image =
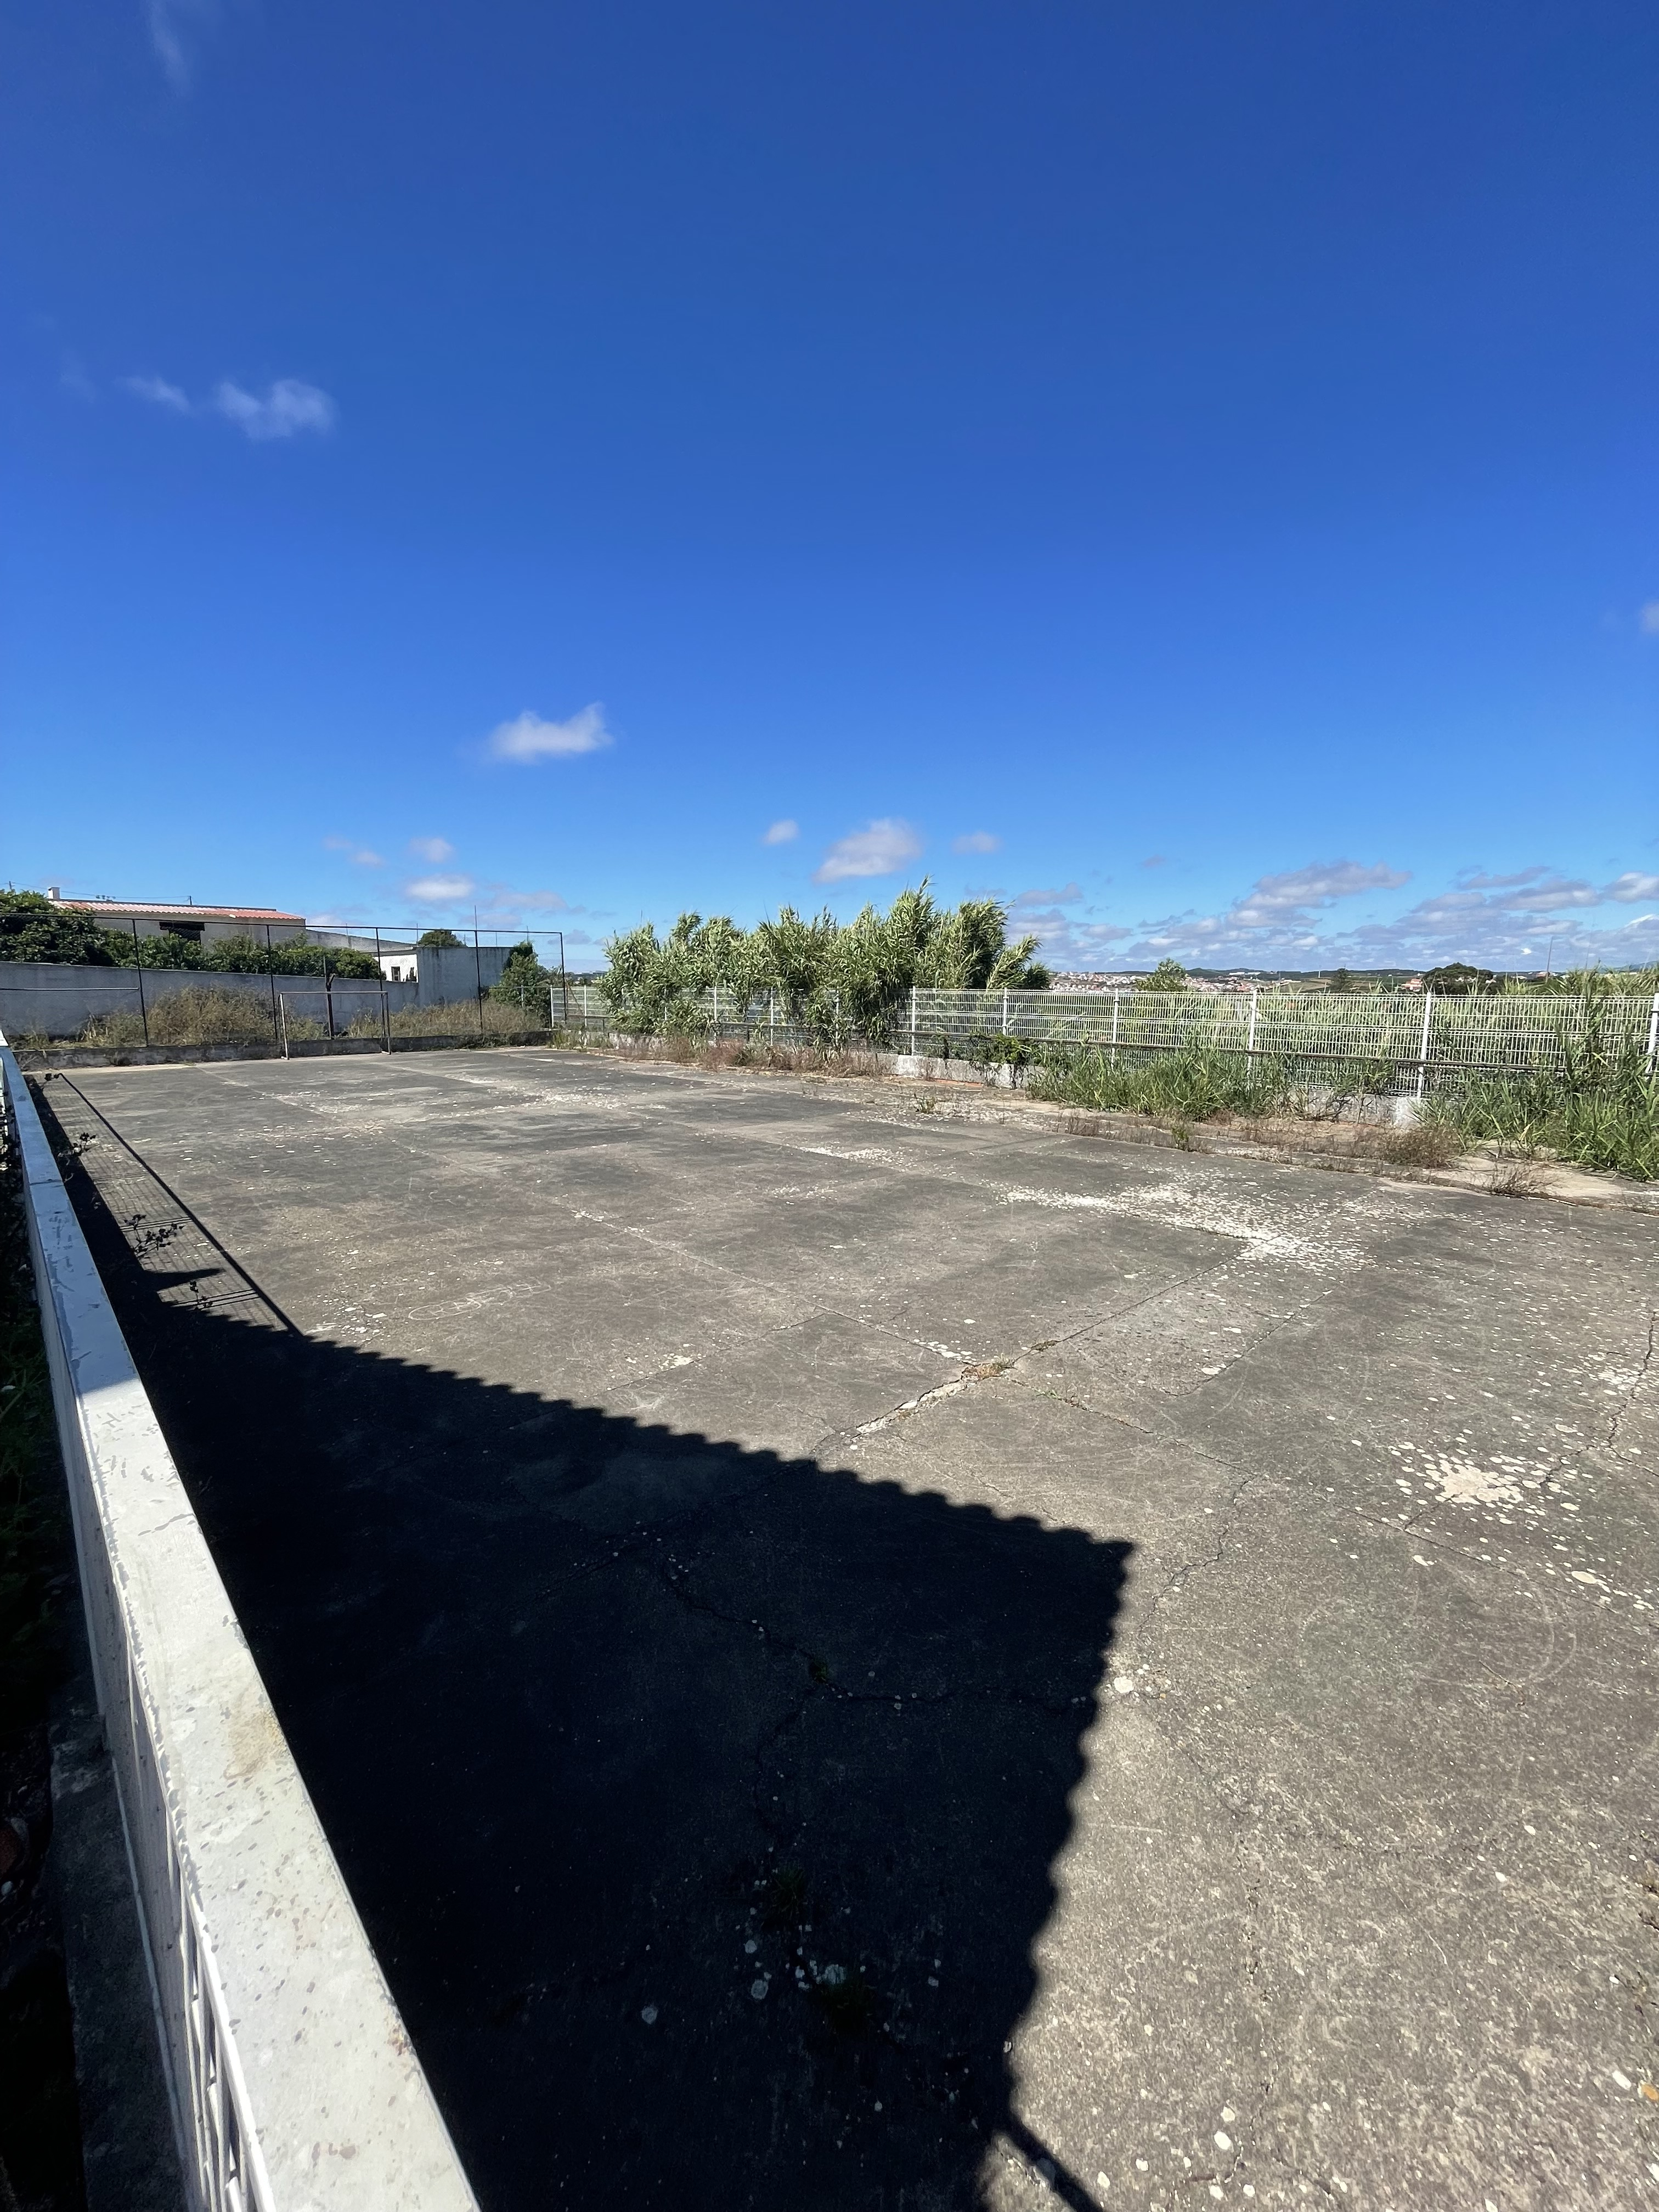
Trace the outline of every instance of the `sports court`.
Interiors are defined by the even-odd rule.
[[[74,1188],[120,1316],[290,1741],[483,2204],[891,2211],[1037,2205],[1626,2206],[1654,2190],[1659,2142],[1650,1988],[1659,1978],[1654,1796],[1659,1242],[1650,1218],[943,1119],[917,1087],[702,1073],[524,1050],[84,1072],[40,1089],[78,1157]]]

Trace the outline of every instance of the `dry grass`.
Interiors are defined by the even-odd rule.
[[[891,1073],[880,1054],[870,1049],[779,1046],[732,1038],[708,1043],[680,1033],[665,1036],[626,1036],[611,1042],[609,1048],[627,1058],[708,1070],[743,1069],[783,1073],[808,1073],[847,1078],[882,1078]]]
[[[389,1024],[392,1036],[465,1036],[547,1034],[546,1028],[517,1005],[507,1006],[488,997],[483,1000],[408,1008],[392,1013]],[[379,1009],[369,1009],[355,1018],[346,1034],[365,1037],[380,1036],[386,1033]]]
[[[1382,1159],[1395,1166],[1443,1169],[1449,1165],[1462,1150],[1452,1130],[1439,1123],[1419,1123],[1414,1126],[1393,1130],[1383,1137],[1378,1148]]]
[[[1487,1188],[1492,1194],[1516,1197],[1540,1195],[1547,1188],[1547,1181],[1537,1164],[1528,1159],[1499,1158],[1493,1161]]]
[[[147,1009],[147,1019],[135,1008],[94,1018],[82,1033],[80,1043],[106,1048],[143,1048],[144,1045],[179,1046],[274,1042],[276,1031],[269,1000],[249,994],[204,986],[189,988],[154,1001]]]

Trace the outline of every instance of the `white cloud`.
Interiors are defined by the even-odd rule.
[[[1659,875],[1627,872],[1607,886],[1602,895],[1607,899],[1620,902],[1633,903],[1659,897]]]
[[[448,841],[440,836],[414,838],[410,841],[408,849],[417,857],[434,865],[441,864],[453,857],[455,848]]]
[[[337,412],[333,398],[318,387],[298,379],[284,378],[272,381],[263,398],[227,379],[216,388],[213,403],[216,410],[256,442],[287,439],[306,431],[325,433],[333,428]]]
[[[546,758],[565,757],[592,752],[612,744],[612,735],[605,726],[602,704],[594,702],[565,721],[548,721],[527,708],[517,719],[497,725],[488,740],[488,750],[495,757],[528,765]]]
[[[766,846],[775,846],[794,841],[799,836],[799,823],[792,818],[782,818],[771,823],[766,830],[762,840]]]
[[[418,903],[441,905],[456,903],[470,896],[475,887],[474,878],[459,873],[419,878],[404,884],[404,895]]]
[[[1638,622],[1643,633],[1650,635],[1659,635],[1659,599],[1645,603],[1639,611]]]
[[[911,826],[897,818],[885,817],[871,822],[864,830],[841,839],[830,848],[813,879],[826,884],[849,879],[884,876],[896,872],[908,860],[919,856],[923,847]]]
[[[152,46],[173,90],[181,94],[189,89],[195,60],[191,33],[210,27],[218,14],[216,0],[146,0],[146,15]]]
[[[121,380],[124,388],[149,404],[181,415],[189,415],[194,411],[186,394],[182,389],[158,376],[131,376]]]
[[[1372,890],[1396,888],[1408,879],[1406,873],[1382,865],[1368,866],[1346,860],[1311,864],[1300,869],[1258,878],[1251,890],[1231,909],[1231,918],[1240,927],[1260,927],[1282,916],[1328,906],[1336,900]]]
[[[329,836],[323,841],[325,850],[348,853],[354,865],[369,867],[380,867],[385,865],[383,858],[371,849],[357,846],[354,841],[338,836]]]
[[[955,839],[952,844],[953,852],[963,854],[994,853],[1000,848],[1002,840],[994,834],[981,830],[968,833]]]
[[[1056,911],[1047,914],[1030,914],[1022,916],[1022,924],[1038,934],[1040,955],[1046,963],[1059,969],[1087,974],[1113,964],[1112,954],[1133,933],[1127,928],[1112,924],[1079,922]]]

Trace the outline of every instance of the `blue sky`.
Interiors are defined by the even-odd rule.
[[[283,904],[321,917],[562,925],[574,957],[640,917],[881,900],[926,872],[943,895],[996,891],[1063,965],[1249,964],[1659,958],[1659,15],[1650,4],[1312,3],[775,4],[322,0],[4,0],[4,611],[0,879],[70,891]]]

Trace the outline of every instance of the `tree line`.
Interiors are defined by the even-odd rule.
[[[868,904],[851,923],[842,924],[827,909],[809,920],[790,907],[746,931],[727,917],[684,913],[663,938],[649,922],[607,939],[603,991],[621,1027],[657,1034],[699,1026],[709,994],[717,988],[733,1006],[775,1000],[780,1013],[793,1024],[827,1032],[853,1030],[872,1038],[901,1029],[913,988],[1030,990],[1048,988],[1051,974],[1035,958],[1038,940],[1030,935],[1009,942],[1007,908],[995,900],[966,900],[952,909],[937,905],[926,883],[901,893],[885,914]]]
[[[208,972],[327,975],[379,981],[381,972],[374,954],[358,949],[317,944],[303,935],[268,943],[250,934],[240,934],[204,944],[162,927],[157,934],[105,928],[93,915],[32,892],[0,891],[0,959],[84,966],[170,969]],[[417,939],[417,947],[459,947],[463,941],[447,928],[434,928]]]

